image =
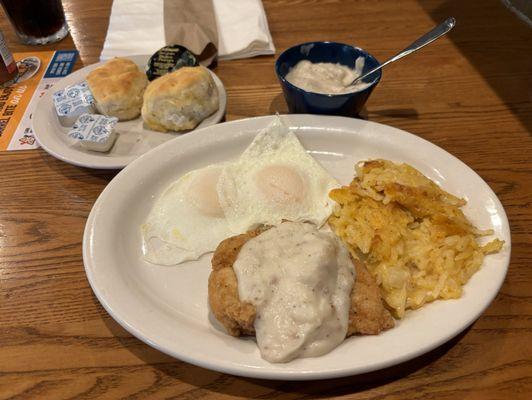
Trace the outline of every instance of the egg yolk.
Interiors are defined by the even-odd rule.
[[[191,183],[187,192],[187,200],[204,215],[212,217],[216,217],[220,218],[224,216],[223,210],[220,204],[216,188],[219,177],[221,173],[221,168],[215,169],[208,169],[197,175]]]
[[[264,167],[256,173],[256,184],[260,192],[268,200],[280,204],[301,203],[305,196],[306,192],[306,186],[304,181],[300,174],[293,167],[278,165]]]

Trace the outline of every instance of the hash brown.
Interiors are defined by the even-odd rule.
[[[443,190],[435,183],[408,164],[398,164],[385,160],[372,160],[357,164],[355,177],[349,185],[330,191],[330,197],[338,203],[329,219],[329,225],[349,249],[353,257],[364,260],[370,272],[380,287],[383,298],[396,317],[402,318],[406,310],[420,308],[423,304],[439,299],[460,298],[462,287],[480,267],[486,254],[498,252],[504,243],[496,238],[483,246],[477,241],[478,237],[492,234],[491,230],[481,231],[475,228],[462,211],[465,201]]]

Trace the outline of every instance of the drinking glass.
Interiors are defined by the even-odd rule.
[[[0,0],[0,3],[4,9],[19,38],[23,43],[33,45],[40,45],[59,41],[65,37],[68,33],[68,27],[66,22],[61,0]]]

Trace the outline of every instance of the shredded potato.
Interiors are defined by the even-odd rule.
[[[482,247],[477,241],[478,237],[492,234],[492,230],[478,231],[467,219],[460,208],[467,202],[444,191],[440,187],[411,166],[404,164],[399,165],[385,160],[374,160],[361,163],[356,166],[357,177],[349,185],[330,191],[330,197],[338,203],[329,221],[330,226],[348,247],[354,257],[364,260],[379,286],[386,304],[398,318],[403,318],[406,309],[416,309],[429,302],[439,299],[457,298],[461,296],[462,287],[480,267],[486,254],[500,251],[504,242],[496,238]]]

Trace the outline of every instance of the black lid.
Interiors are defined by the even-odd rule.
[[[153,80],[161,76],[185,66],[198,66],[199,64],[195,55],[183,46],[177,45],[170,45],[162,48],[152,55],[149,60],[146,67],[146,73],[149,80]]]

